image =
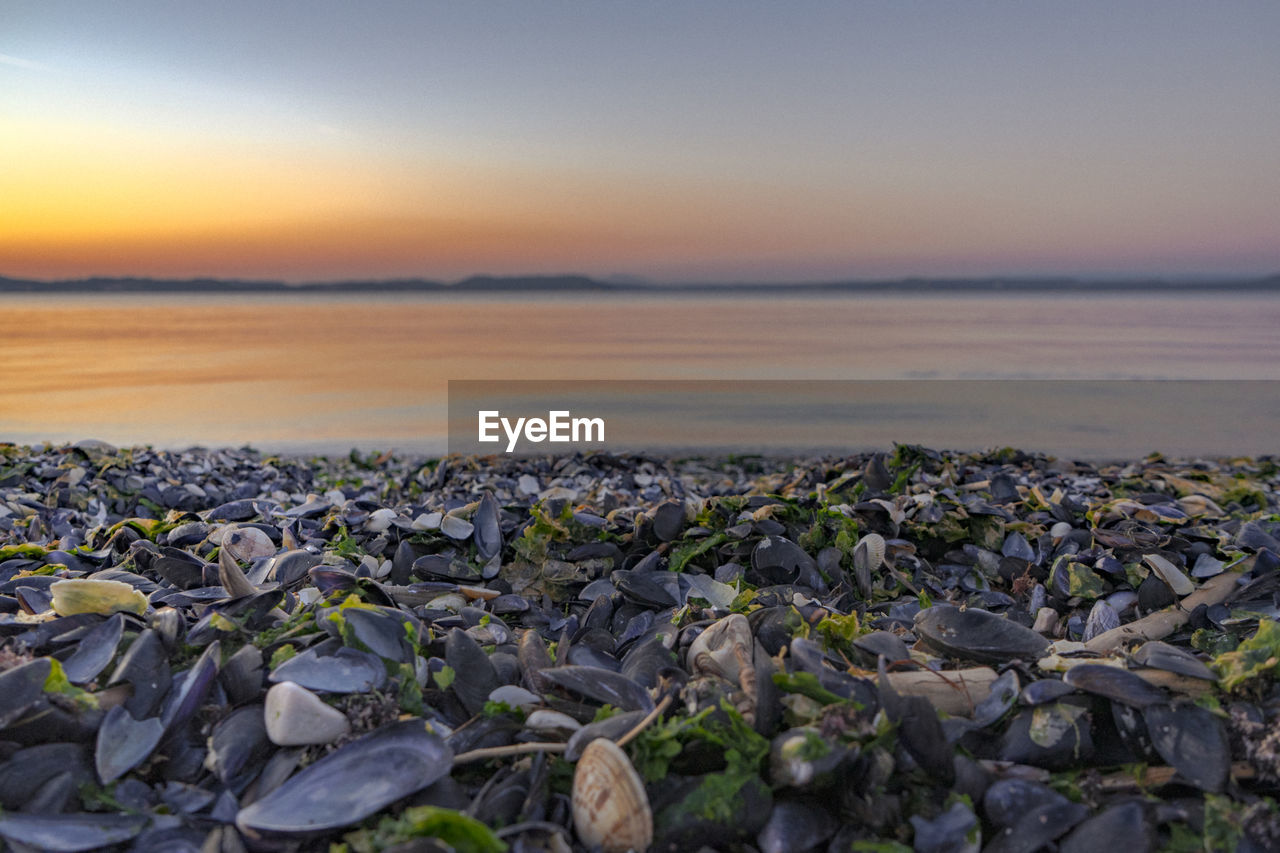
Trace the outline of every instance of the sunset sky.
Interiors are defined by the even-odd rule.
[[[1250,275],[1280,272],[1280,2],[1091,2],[380,2],[75,2],[7,0],[0,7],[0,275],[49,278],[90,275],[209,276],[297,280],[572,272],[678,281],[777,280],[960,275]]]

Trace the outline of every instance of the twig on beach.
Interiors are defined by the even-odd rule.
[[[668,693],[657,705],[653,710],[634,727],[623,735],[617,742],[618,747],[624,746],[636,737],[648,726],[658,718],[670,705],[672,701],[672,695]]]
[[[560,742],[530,742],[505,746],[481,748],[465,752],[455,755],[453,761],[454,765],[469,763],[496,758],[540,752],[558,753],[566,750],[568,744]]]

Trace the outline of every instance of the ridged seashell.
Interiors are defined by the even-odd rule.
[[[653,818],[645,789],[642,782],[622,748],[608,738],[598,738],[587,745],[577,764],[572,790],[572,808],[575,827],[580,841],[588,848],[599,848],[605,853],[624,853],[629,850],[644,851],[651,845],[653,834]]]
[[[880,567],[884,560],[886,552],[886,542],[881,535],[874,533],[865,534],[856,544],[853,555],[856,567],[861,561],[869,571],[874,571]]]
[[[72,579],[54,582],[49,588],[52,596],[51,607],[61,616],[89,613],[107,615],[117,612],[129,612],[141,615],[145,613],[148,605],[147,597],[125,582],[108,580]]]

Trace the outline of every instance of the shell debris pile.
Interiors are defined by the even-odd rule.
[[[669,459],[601,454],[535,458],[408,458],[389,453],[327,458],[268,456],[248,449],[167,451],[87,442],[72,446],[0,447],[0,836],[13,850],[252,851],[508,850],[1005,851],[1280,850],[1280,469],[1273,458],[1081,463],[1013,450],[958,454],[902,444],[887,452],[807,459]]]

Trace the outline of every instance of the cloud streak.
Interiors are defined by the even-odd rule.
[[[42,71],[48,68],[41,63],[7,54],[0,53],[0,65],[6,65],[31,70]]]

